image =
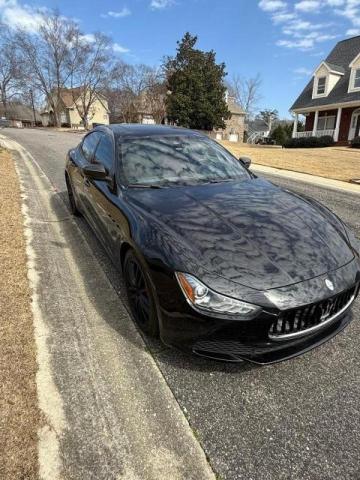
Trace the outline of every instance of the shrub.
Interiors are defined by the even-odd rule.
[[[333,137],[328,135],[329,136],[324,136],[318,137],[319,143],[319,147],[329,147],[334,145],[335,143]]]
[[[351,142],[351,147],[354,148],[360,148],[360,136],[358,136],[354,138]]]
[[[288,139],[288,136],[282,125],[278,125],[271,133],[271,139],[275,141],[277,145],[284,145]]]
[[[332,136],[328,136],[316,137],[313,136],[309,137],[292,138],[285,142],[284,147],[287,148],[315,148],[328,147],[334,145],[334,141]]]

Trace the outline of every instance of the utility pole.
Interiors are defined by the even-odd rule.
[[[32,106],[33,116],[34,122],[34,126],[36,126],[36,115],[34,103],[33,92],[31,88],[29,92],[30,93],[30,97]]]

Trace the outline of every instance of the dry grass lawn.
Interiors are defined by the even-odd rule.
[[[25,245],[19,183],[12,158],[8,152],[1,150],[0,157],[0,284],[0,413],[0,480],[30,480],[38,478],[37,435],[40,419],[40,414],[38,410],[35,377],[37,368],[31,308],[31,300],[27,274]]]
[[[285,149],[261,146],[252,146],[245,144],[236,144],[223,140],[222,144],[234,154],[238,157],[242,155],[251,157],[254,163],[267,166],[320,176],[348,182],[351,179],[360,178],[360,150],[352,149],[344,147],[335,147],[308,149]]]

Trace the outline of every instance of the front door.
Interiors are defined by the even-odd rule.
[[[112,250],[119,242],[119,232],[116,221],[116,208],[115,204],[117,200],[117,195],[114,191],[113,185],[108,180],[89,180],[85,187],[87,197],[92,208],[91,210],[92,222],[98,236],[108,251],[113,253]],[[101,136],[94,155],[92,162],[103,165],[108,173],[109,178],[114,178],[115,160],[114,147],[114,143],[111,135],[101,131]]]
[[[352,140],[353,139],[360,134],[360,110],[359,112],[358,110],[353,113],[350,127],[348,140]]]
[[[81,157],[81,165],[84,166],[88,163],[92,163],[96,148],[100,138],[99,132],[91,132],[85,136],[79,148],[78,149],[78,153]],[[92,213],[91,211],[92,207],[87,196],[87,186],[91,181],[85,177],[80,169],[81,174],[81,178],[79,178],[79,184],[75,186],[81,202],[84,213],[91,224],[92,222]]]

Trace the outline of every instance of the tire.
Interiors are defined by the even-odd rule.
[[[129,250],[126,254],[123,266],[123,271],[126,290],[128,301],[133,318],[141,330],[146,334],[153,337],[157,337],[159,333],[159,326],[156,311],[154,296],[150,282],[141,261],[138,259],[133,250]]]
[[[71,213],[75,216],[81,216],[81,213],[78,208],[76,204],[76,200],[71,182],[68,176],[66,176],[66,182],[68,194],[68,196],[70,208]]]

